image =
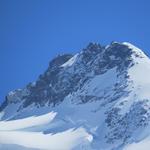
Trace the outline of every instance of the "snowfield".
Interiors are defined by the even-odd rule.
[[[30,130],[28,131],[27,127],[28,128],[38,126],[43,127],[41,126],[50,123],[54,118],[56,114],[57,113],[50,113],[37,117],[31,117],[23,119],[10,121],[1,121],[0,124],[0,149],[8,149],[12,150],[12,147],[14,147],[14,150],[16,150],[16,148],[20,146],[26,148],[32,149],[51,150],[69,150],[73,149],[78,145],[82,143],[87,142],[87,143],[92,141],[92,136],[88,134],[84,128],[76,128],[78,129],[72,128],[65,131],[54,134],[53,133],[45,134],[42,132],[34,132]],[[80,150],[80,147],[76,148]],[[9,144],[8,145],[8,146],[5,145]],[[26,129],[25,131],[23,130]]]
[[[45,125],[49,123],[55,118],[56,114],[56,113],[51,112],[49,113],[44,115],[38,116],[34,116],[18,120],[6,121],[0,121],[0,131],[8,131],[17,130],[29,128],[39,126]]]
[[[128,145],[123,149],[126,150],[149,150],[150,146],[150,137],[147,138],[142,141],[134,143],[130,145]]]

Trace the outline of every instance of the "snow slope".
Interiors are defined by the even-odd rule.
[[[55,116],[55,113],[50,113],[41,116],[35,117],[31,117],[23,119],[18,120],[6,121],[0,122],[0,144],[1,148],[4,144],[6,147],[6,144],[17,145],[28,148],[40,149],[45,150],[68,150],[72,149],[84,142],[88,142],[92,141],[92,136],[89,135],[84,128],[79,127],[81,128],[74,129],[76,128],[71,128],[62,132],[61,132],[54,134],[53,133],[45,134],[41,132],[37,131],[34,131],[30,130],[30,126],[32,128],[37,126],[41,128],[43,126],[48,124],[46,123],[50,123]],[[14,145],[14,150],[15,150],[16,145],[15,147]],[[60,141],[59,143],[58,145],[58,141]],[[10,149],[12,150],[12,146]],[[7,149],[9,149],[8,146]]]

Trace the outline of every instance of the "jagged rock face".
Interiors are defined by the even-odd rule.
[[[40,76],[36,82],[28,84],[24,89],[15,91],[8,94],[5,101],[1,107],[1,111],[9,112],[9,108],[17,104],[15,112],[11,115],[10,119],[18,117],[27,111],[32,107],[41,110],[47,106],[49,111],[53,111],[60,112],[58,120],[61,118],[65,118],[65,125],[68,124],[72,127],[84,126],[86,130],[90,132],[94,138],[93,147],[96,145],[102,149],[111,150],[118,150],[117,148],[133,141],[137,138],[135,136],[140,131],[149,126],[150,118],[150,96],[149,92],[150,86],[150,81],[143,78],[145,74],[150,75],[150,60],[143,52],[132,45],[128,43],[120,43],[114,42],[105,47],[95,43],[91,43],[80,52],[75,55],[66,54],[57,57],[50,62],[47,70]],[[9,117],[4,115],[4,119]],[[112,146],[116,142],[115,148]],[[101,146],[102,142],[106,143]],[[49,129],[44,132],[49,132]],[[99,150],[98,148],[93,149]]]
[[[96,75],[102,74],[107,71],[107,70],[117,66],[118,67],[117,69],[122,71],[132,63],[132,61],[130,57],[132,52],[127,46],[116,43],[112,43],[112,45],[106,49],[97,44],[90,43],[87,47],[88,48],[83,49],[81,53],[77,56],[76,61],[73,65],[73,66],[67,68],[60,66],[73,57],[72,55],[65,55],[59,56],[50,62],[48,70],[42,75],[41,74],[39,78],[36,82],[34,86],[32,84],[28,86],[29,93],[30,94],[25,97],[24,96],[25,102],[23,103],[23,107],[26,107],[31,104],[34,103],[42,106],[47,102],[54,105],[61,102],[69,93],[73,92],[79,88],[83,87],[84,82],[90,78],[86,75],[92,72]],[[72,71],[69,70],[74,70]]]
[[[38,104],[42,106],[43,105],[47,102],[49,101],[49,103],[53,103],[53,104],[57,103],[59,97],[58,96],[55,92],[55,89],[53,88],[57,88],[52,85],[56,85],[59,79],[59,74],[61,71],[60,65],[61,66],[63,64],[73,56],[69,54],[66,54],[64,55],[59,56],[52,60],[49,64],[49,66],[45,73],[39,76],[39,78],[33,85],[32,83],[27,86],[27,88],[29,91],[29,95],[28,95],[25,97],[24,98],[26,99],[23,105],[23,107],[27,107],[29,105],[33,103]],[[58,89],[59,88],[60,88],[59,86],[58,84]]]
[[[124,116],[120,114],[120,109],[118,108],[117,107],[110,110],[108,112],[106,120],[107,125],[110,129],[110,132],[106,135],[107,139],[108,142],[112,143],[117,140],[121,140],[121,138],[124,142],[125,143],[126,141],[127,143],[130,138],[132,139],[132,136],[136,131],[137,130],[141,128],[141,129],[149,125],[150,117],[150,106],[148,100],[142,100],[144,101],[139,101],[131,105],[130,111],[124,115]],[[148,109],[145,109],[145,107],[146,105]]]
[[[104,73],[109,69],[113,69],[111,68],[117,67],[119,77],[119,73],[124,72],[124,77],[127,78],[126,68],[134,64],[133,63],[131,56],[133,52],[129,47],[125,45],[120,43],[115,42],[110,45],[111,46],[106,47],[102,47],[101,45],[95,43],[91,43],[84,49],[79,53],[74,56],[70,54],[67,54],[61,55],[53,59],[49,64],[49,66],[45,73],[39,76],[38,80],[36,82],[28,84],[26,88],[28,94],[22,96],[21,98],[24,101],[22,107],[26,107],[34,103],[37,105],[42,106],[46,103],[52,104],[54,105],[61,102],[68,94],[75,91],[83,86],[85,82],[91,78],[92,78],[90,74],[95,75],[99,75]],[[74,58],[72,57],[75,57],[74,64],[68,67],[63,67],[62,65],[70,59]],[[7,98],[6,96],[6,101],[4,102],[3,107],[6,106]],[[85,97],[84,102],[86,102],[87,97],[86,99]],[[19,91],[15,91],[16,94]],[[14,102],[17,101],[17,97]],[[116,87],[117,89],[117,84]]]

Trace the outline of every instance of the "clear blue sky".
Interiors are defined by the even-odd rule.
[[[150,0],[0,0],[0,99],[1,101],[8,91],[15,89],[24,87],[28,82],[36,80],[39,74],[43,72],[47,67],[50,60],[59,53],[76,52],[87,45],[91,41],[107,44],[113,41],[128,41],[136,45],[150,54]]]

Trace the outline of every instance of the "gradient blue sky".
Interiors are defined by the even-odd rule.
[[[50,60],[55,56],[60,53],[76,52],[87,45],[91,41],[98,42],[102,44],[107,44],[113,41],[128,41],[136,45],[150,54],[150,0],[0,0],[0,100],[2,100],[8,91],[15,89],[24,87],[28,82],[33,81],[46,69]]]

